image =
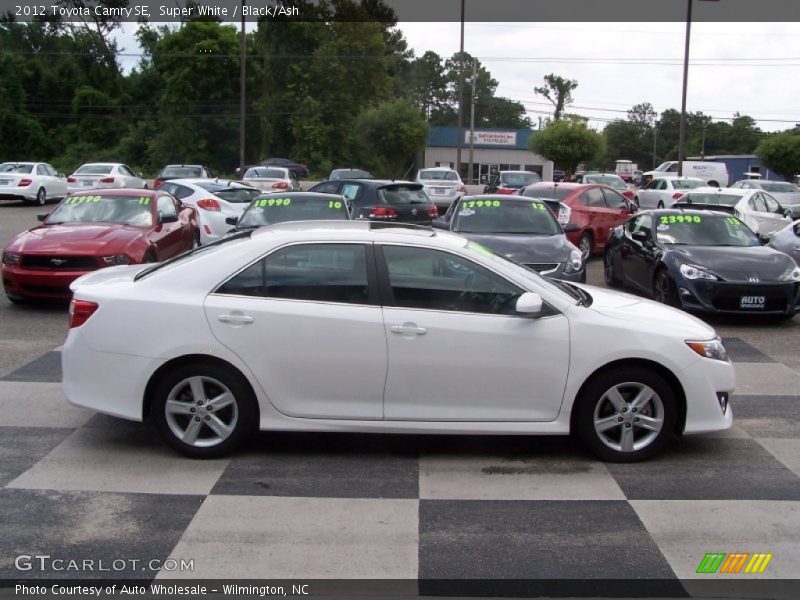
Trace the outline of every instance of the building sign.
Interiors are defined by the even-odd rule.
[[[474,143],[481,145],[516,146],[517,138],[517,132],[513,131],[474,131]],[[470,144],[470,130],[465,130],[465,143]]]

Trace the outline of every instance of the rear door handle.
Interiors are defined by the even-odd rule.
[[[396,334],[413,336],[418,335],[424,335],[428,332],[426,328],[420,327],[413,323],[405,323],[401,325],[395,325],[390,328],[391,332]]]
[[[218,315],[218,320],[225,323],[244,325],[245,324],[250,324],[254,322],[254,318],[253,317],[241,314],[224,314],[222,315]]]

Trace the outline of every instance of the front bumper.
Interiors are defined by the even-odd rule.
[[[3,287],[6,293],[15,296],[29,298],[54,299],[67,299],[71,298],[70,284],[79,277],[92,271],[85,270],[77,271],[67,270],[51,271],[40,269],[28,269],[24,267],[3,265],[2,270]]]
[[[729,400],[736,385],[735,371],[731,361],[722,361],[705,358],[701,358],[684,370],[681,379],[686,399],[686,417],[683,432],[687,434],[713,432],[730,428],[733,420],[730,401],[725,402],[725,411],[718,396],[724,394]]]
[[[681,308],[688,311],[722,314],[760,314],[778,316],[791,316],[795,314],[800,296],[800,282],[769,283],[728,282],[701,280],[687,280],[682,278],[676,281]]]

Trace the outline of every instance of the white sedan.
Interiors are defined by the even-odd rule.
[[[262,193],[260,190],[236,181],[216,179],[173,179],[161,183],[157,189],[168,192],[184,204],[195,208],[201,233],[201,244],[206,244],[219,240],[233,227],[225,221],[230,218],[239,218],[253,199]]]
[[[301,191],[301,186],[295,175],[294,171],[283,167],[275,167],[260,166],[247,169],[242,179],[242,183],[259,189],[265,192],[288,192]]]
[[[708,186],[703,179],[688,177],[654,177],[647,186],[637,191],[634,196],[634,202],[641,208],[669,208],[690,190]]]
[[[729,186],[734,189],[759,189],[766,192],[771,195],[785,208],[791,210],[795,219],[800,218],[800,188],[796,185],[792,183],[786,182],[762,180],[741,180]]]
[[[46,163],[28,162],[5,162],[0,165],[0,200],[19,200],[40,205],[45,205],[48,199],[61,199],[67,195],[67,181],[64,175],[59,173],[50,165]]]
[[[69,192],[81,191],[86,189],[109,188],[125,188],[144,189],[148,187],[145,181],[129,167],[120,163],[88,163],[81,166],[67,178]]]
[[[191,457],[217,457],[230,451],[254,430],[545,435],[576,433],[598,457],[613,461],[637,461],[658,453],[675,433],[698,433],[727,429],[733,421],[729,398],[735,386],[734,369],[712,327],[680,311],[638,297],[584,285],[550,281],[458,235],[409,225],[340,221],[279,224],[236,235],[158,265],[106,268],[74,281],[69,333],[62,354],[63,386],[70,403],[137,422],[151,415],[168,445]]]
[[[715,206],[732,213],[742,221],[754,232],[762,236],[767,237],[782,229],[791,222],[790,211],[782,206],[769,194],[758,189],[742,189],[703,187],[690,191],[677,201],[681,206],[696,205],[704,205]]]

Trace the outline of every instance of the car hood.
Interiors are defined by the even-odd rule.
[[[457,232],[465,237],[500,254],[518,263],[533,263],[564,262],[568,260],[571,251],[576,249],[574,245],[567,240],[564,234],[549,235],[503,234],[478,234]]]
[[[605,316],[627,322],[632,325],[641,324],[637,329],[644,329],[668,330],[676,335],[687,339],[704,340],[716,337],[716,333],[713,328],[701,320],[681,310],[650,300],[629,294],[583,284],[573,284],[582,288],[592,296],[592,303],[588,308]]]
[[[46,254],[55,253],[78,254],[113,254],[124,249],[132,242],[147,235],[143,228],[120,224],[64,224],[60,225],[43,225],[19,234],[9,246],[8,249],[15,252],[39,253]]]
[[[771,281],[777,282],[784,273],[793,265],[793,261],[784,253],[765,246],[741,247],[721,247],[688,246],[676,248],[670,252],[678,261],[693,264],[707,269],[729,281],[747,281],[750,277],[757,276],[762,283]]]

